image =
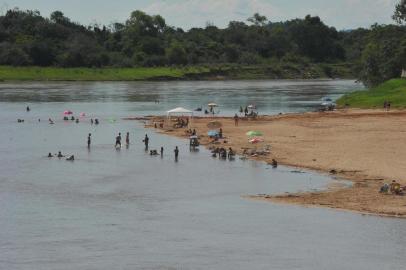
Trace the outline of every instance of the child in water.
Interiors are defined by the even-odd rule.
[[[126,145],[129,145],[130,144],[129,133],[128,131],[126,134]]]

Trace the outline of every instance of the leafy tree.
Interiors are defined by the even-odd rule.
[[[185,50],[182,45],[178,42],[173,42],[168,49],[167,48],[166,54],[168,61],[169,64],[174,65],[183,65],[187,63],[187,55]]]
[[[401,0],[396,6],[395,11],[393,17],[394,20],[399,24],[401,24],[406,23],[406,0]]]
[[[258,13],[256,13],[251,17],[246,20],[252,23],[257,26],[264,26],[267,22],[268,21],[266,16],[263,16]]]

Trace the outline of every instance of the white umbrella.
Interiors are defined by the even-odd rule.
[[[209,102],[208,107],[216,107],[219,106],[215,103],[210,103]]]

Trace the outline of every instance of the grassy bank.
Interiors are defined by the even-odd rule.
[[[18,67],[0,66],[0,80],[9,80],[28,81],[32,80],[37,81],[49,80],[54,81],[130,81],[134,80],[165,79],[180,79],[184,77],[188,74],[198,74],[208,72],[208,70],[202,67],[182,68],[171,68],[167,67],[149,68],[67,68],[45,67]]]
[[[390,101],[393,108],[406,108],[406,79],[392,79],[374,88],[370,89],[366,91],[358,91],[344,96],[337,101],[338,106],[345,106],[346,104],[351,107],[358,108],[382,108],[385,101]]]
[[[274,64],[250,66],[230,65],[203,66],[181,67],[161,67],[145,68],[141,67],[133,68],[69,68],[47,67],[20,67],[0,66],[0,80],[5,81],[122,81],[157,80],[210,80],[233,79],[304,79],[327,78],[353,78],[351,71],[351,67],[347,64],[311,64],[307,63],[303,64],[293,63],[276,63]]]

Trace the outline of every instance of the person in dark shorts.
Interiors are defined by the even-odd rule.
[[[175,155],[175,161],[177,161],[178,160],[179,152],[178,146],[176,146],[174,151]]]
[[[87,145],[90,149],[91,141],[91,133],[88,134],[87,143]]]
[[[119,133],[119,134],[116,138],[116,140],[115,147],[119,147],[117,146],[121,147],[121,133]]]
[[[145,145],[145,149],[148,149],[149,143],[149,138],[147,134],[146,133],[144,140],[143,141]]]

